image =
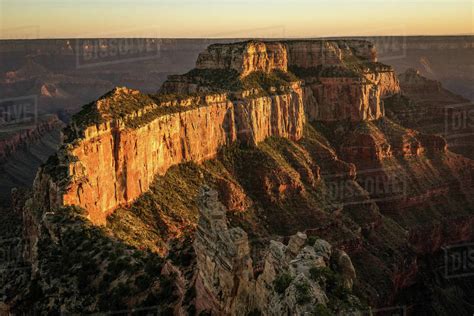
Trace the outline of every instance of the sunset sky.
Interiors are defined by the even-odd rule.
[[[474,0],[367,0],[363,1],[347,0],[255,0],[251,1],[235,0],[204,1],[200,0],[7,0],[0,0],[1,22],[0,38],[118,37],[306,37],[368,35],[400,35],[473,34],[473,8]]]

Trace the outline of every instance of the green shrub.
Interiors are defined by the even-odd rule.
[[[329,287],[328,288],[329,293],[334,296],[342,299],[345,300],[351,292],[351,291],[343,286],[342,278],[340,276],[336,276],[336,278],[333,284]]]
[[[99,307],[101,311],[120,310],[126,309],[127,307],[126,302],[125,304],[126,299],[130,294],[130,290],[126,283],[120,283],[107,294],[101,295],[99,299]]]
[[[257,71],[259,72],[254,72],[242,79],[242,84],[244,89],[262,89],[268,91],[272,87],[278,88],[282,86],[287,86],[291,83],[299,80],[296,76],[289,72],[275,71],[268,73]]]
[[[145,267],[145,273],[151,275],[156,275],[156,276],[160,275],[162,267],[162,263],[163,263],[161,258],[157,256],[153,256],[155,257],[152,257],[146,262]]]
[[[343,286],[343,281],[341,276],[330,269],[326,267],[320,268],[314,267],[310,269],[310,275],[311,279],[317,282],[321,282],[325,285],[326,291],[330,296],[341,298],[344,299],[351,292]]]
[[[320,74],[321,77],[350,77],[354,78],[361,77],[361,75],[355,71],[351,69],[342,66],[336,65],[330,65],[332,66],[327,66],[323,68]]]
[[[234,70],[220,69],[194,69],[183,76],[189,81],[199,83],[210,86],[212,90],[217,92],[230,91],[239,91],[249,89],[259,89],[268,92],[269,88],[272,87],[288,86],[289,83],[299,81],[300,79],[290,72],[276,71],[269,73],[261,71],[254,72],[241,79],[239,72]]]
[[[318,65],[317,67],[306,67],[290,66],[289,71],[290,71],[299,77],[314,77],[318,76],[321,71],[322,67],[322,65]]]
[[[334,271],[326,267],[319,268],[317,267],[312,267],[310,270],[310,275],[311,279],[317,282],[321,281],[325,281],[326,283],[330,283],[334,281],[336,276]]]
[[[282,273],[275,279],[274,284],[275,291],[280,294],[283,294],[288,287],[291,283],[293,279],[293,277],[288,273]]]
[[[151,286],[152,281],[152,277],[146,274],[136,277],[135,284],[139,290],[143,290],[142,291],[146,289]]]
[[[123,272],[129,272],[131,266],[129,261],[125,258],[121,258],[114,261],[113,261],[109,263],[108,268],[109,272],[113,275],[118,275]]]
[[[159,281],[160,279],[160,290],[158,296],[158,300],[161,301],[169,303],[169,302],[173,302],[177,297],[175,292],[176,288],[175,287],[174,280],[175,276],[173,275],[167,276],[161,275]]]
[[[311,290],[310,285],[306,282],[300,282],[295,285],[297,295],[296,299],[298,304],[303,305],[311,302]]]
[[[192,300],[196,297],[196,290],[195,286],[190,286],[186,292],[184,302],[186,304],[190,304]]]
[[[308,245],[313,246],[318,238],[317,236],[309,236],[306,241],[306,245]]]
[[[185,75],[189,79],[194,82],[201,82],[206,84],[210,86],[218,92],[222,90],[242,90],[242,84],[239,79],[239,75],[237,71],[233,70],[223,69],[193,69]]]
[[[334,314],[328,307],[322,304],[317,304],[314,309],[312,313],[312,315],[317,316],[333,316]]]
[[[190,265],[192,263],[193,257],[189,252],[187,252],[181,251],[183,252],[176,253],[172,253],[170,254],[170,258],[174,264],[175,264],[182,267],[186,267]]]

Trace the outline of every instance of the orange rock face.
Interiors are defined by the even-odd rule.
[[[348,120],[355,121],[374,120],[384,116],[384,109],[382,99],[400,92],[399,82],[392,68],[376,62],[376,53],[372,44],[365,41],[291,41],[287,42],[289,68],[294,70],[306,81],[305,96],[306,109],[309,120],[329,121]]]
[[[163,175],[171,166],[188,161],[199,162],[213,158],[221,147],[237,141],[254,146],[272,135],[297,140],[302,137],[306,114],[309,119],[332,121],[349,119],[354,121],[373,120],[384,116],[381,97],[398,92],[398,83],[390,67],[377,63],[373,46],[365,41],[314,41],[262,42],[250,41],[242,43],[223,45],[212,45],[197,58],[196,69],[214,69],[235,70],[240,80],[252,72],[272,73],[276,76],[291,67],[306,69],[308,81],[303,93],[302,83],[291,76],[268,84],[245,90],[231,90],[221,93],[211,93],[213,87],[203,86],[201,90],[196,90],[200,82],[192,82],[193,78],[182,76],[183,80],[171,81],[161,96],[167,93],[186,95],[185,99],[155,100],[138,92],[124,88],[116,89],[92,105],[85,117],[91,120],[76,131],[77,135],[67,144],[57,159],[55,170],[63,174],[59,177],[51,176],[51,172],[40,171],[37,180],[46,191],[39,193],[51,208],[67,205],[78,205],[86,209],[91,220],[99,225],[105,223],[106,216],[112,213],[117,207],[129,204],[149,189],[156,175]],[[315,67],[329,65],[336,67],[313,73]],[[278,191],[282,192],[300,189],[289,186],[279,186]],[[358,62],[356,69],[351,66],[351,61]],[[196,95],[188,95],[193,92],[201,92]],[[150,113],[158,113],[150,118]],[[78,127],[73,122],[72,129]],[[136,122],[129,126],[128,121]]]
[[[54,192],[51,205],[78,205],[87,210],[92,221],[99,224],[105,223],[105,217],[118,207],[130,203],[147,190],[156,175],[162,175],[173,165],[189,161],[199,162],[213,158],[221,147],[237,140],[251,145],[255,145],[270,136],[286,137],[295,140],[301,138],[305,119],[302,98],[302,88],[296,84],[291,92],[281,95],[254,98],[232,102],[226,99],[210,102],[211,98],[206,98],[209,102],[203,105],[178,112],[163,115],[138,128],[128,128],[120,119],[113,119],[101,124],[88,127],[83,138],[69,151],[74,160],[66,163],[70,182],[65,188],[53,182],[48,187]]]
[[[287,71],[287,50],[283,43],[259,42],[255,42],[251,41],[249,42],[234,45],[218,44],[212,45],[204,52],[199,55],[196,65],[196,69],[232,69],[237,71],[241,76],[245,76],[255,71],[262,71],[268,73],[274,70]]]
[[[400,85],[398,78],[393,70],[378,71],[370,72],[365,74],[365,78],[371,82],[378,86],[380,97],[383,98],[388,97],[401,92]]]
[[[310,112],[308,117],[310,120],[333,121],[345,120],[349,119],[353,121],[373,120],[384,116],[384,111],[380,101],[380,91],[377,85],[366,83],[357,78],[352,78],[338,77],[336,78],[320,78],[320,82],[313,84],[309,83],[305,90],[308,96],[312,94],[313,98],[308,99],[307,107]]]
[[[345,60],[355,57],[361,58],[371,62],[376,62],[376,52],[374,46],[369,41],[351,40],[338,41],[334,40],[324,40],[320,41],[287,41],[289,65],[290,67],[313,68],[322,65],[339,65]]]

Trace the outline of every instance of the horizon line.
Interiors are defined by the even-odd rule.
[[[133,36],[125,37],[120,37],[116,36],[108,37],[51,37],[25,38],[0,38],[0,41],[29,40],[64,40],[87,39],[158,39],[192,40],[231,40],[254,39],[273,39],[277,40],[292,39],[306,39],[304,40],[313,39],[317,39],[354,38],[364,37],[368,38],[377,37],[451,37],[474,36],[474,33],[462,33],[460,34],[427,34],[405,35],[400,34],[378,35],[351,35],[343,36],[345,35],[331,36],[316,36],[300,37],[296,36],[278,37],[149,37],[143,36],[131,37]]]

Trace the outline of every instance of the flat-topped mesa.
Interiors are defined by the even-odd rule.
[[[315,68],[321,65],[340,65],[346,62],[356,62],[360,60],[371,62],[376,62],[377,60],[375,47],[371,42],[363,40],[294,40],[285,42],[288,50],[289,68],[294,67],[308,69]]]
[[[304,90],[306,114],[309,120],[332,121],[343,120],[362,121],[379,119],[385,115],[383,99],[400,92],[400,86],[392,67],[377,62],[376,52],[373,44],[363,40],[290,40],[281,42],[269,41],[251,41],[239,43],[212,45],[198,57],[196,69],[179,76],[170,76],[163,85],[161,93],[198,93],[218,89],[231,90],[240,85],[239,89],[252,88],[252,78],[260,74],[279,77],[295,75],[305,81]]]
[[[373,44],[367,41],[359,40],[295,40],[291,41],[278,42],[270,41],[252,41],[228,44],[215,44],[210,46],[203,52],[198,57],[196,64],[196,69],[218,69],[235,70],[242,76],[246,76],[252,72],[261,71],[268,73],[275,70],[287,71],[289,67],[312,68],[322,65],[339,65],[348,60],[356,58],[370,62],[376,62],[376,52]]]
[[[384,115],[381,105],[382,90],[393,94],[398,86],[398,81],[391,81],[393,72],[390,67],[376,63],[372,45],[364,41],[334,41],[247,42],[225,45],[212,45],[198,58],[197,67],[184,75],[170,77],[156,95],[145,95],[135,90],[117,88],[86,106],[76,115],[65,131],[65,145],[39,172],[35,181],[35,200],[47,210],[67,205],[78,205],[87,210],[90,219],[97,224],[104,224],[107,216],[117,208],[131,203],[148,190],[157,175],[164,175],[171,166],[188,161],[201,162],[215,157],[221,147],[237,141],[251,145],[256,145],[272,135],[297,140],[302,137],[307,112],[309,119],[324,120],[372,120]],[[307,81],[305,88],[300,79],[287,69],[293,70]],[[306,60],[299,50],[307,51]],[[394,83],[393,88],[387,82]]]
[[[399,82],[391,67],[377,62],[376,52],[373,44],[363,40],[291,40],[279,42],[250,41],[239,43],[212,45],[198,57],[196,69],[185,75],[171,77],[163,86],[163,91],[168,93],[172,92],[187,93],[209,90],[204,78],[225,78],[224,82],[232,82],[232,76],[249,77],[255,73],[275,74],[293,73],[305,81],[305,108],[308,119],[324,121],[350,120],[354,121],[375,120],[384,116],[383,98],[400,92]],[[210,84],[215,87],[221,84],[220,80],[214,80],[217,84]]]
[[[239,99],[243,91],[247,96],[264,93],[274,94],[275,90],[283,90],[295,84],[299,84],[301,80],[288,71],[287,47],[285,43],[278,42],[248,41],[239,43],[225,44],[215,44],[210,46],[202,53],[198,57],[195,68],[185,74],[169,76],[160,89],[160,93],[169,94],[187,94],[229,91]]]
[[[199,54],[196,64],[196,69],[219,69],[234,70],[242,76],[246,76],[255,71],[262,71],[266,73],[277,70],[286,72],[288,67],[287,54],[287,50],[284,44],[276,42],[268,42],[250,41],[246,42],[233,44],[215,44],[210,46],[203,52]]]
[[[213,92],[179,95],[158,94],[145,96],[138,91],[125,88],[116,88],[96,101],[84,106],[82,111],[75,115],[71,123],[65,130],[65,143],[61,150],[39,171],[35,181],[35,199],[44,211],[74,204],[85,209],[92,222],[96,224],[105,224],[107,216],[120,206],[128,205],[148,190],[157,175],[164,175],[171,166],[190,161],[199,163],[215,157],[221,147],[237,141],[250,145],[255,145],[272,135],[296,140],[301,139],[305,120],[302,91],[299,81],[286,81],[281,78],[273,78],[277,86],[228,92]]]

